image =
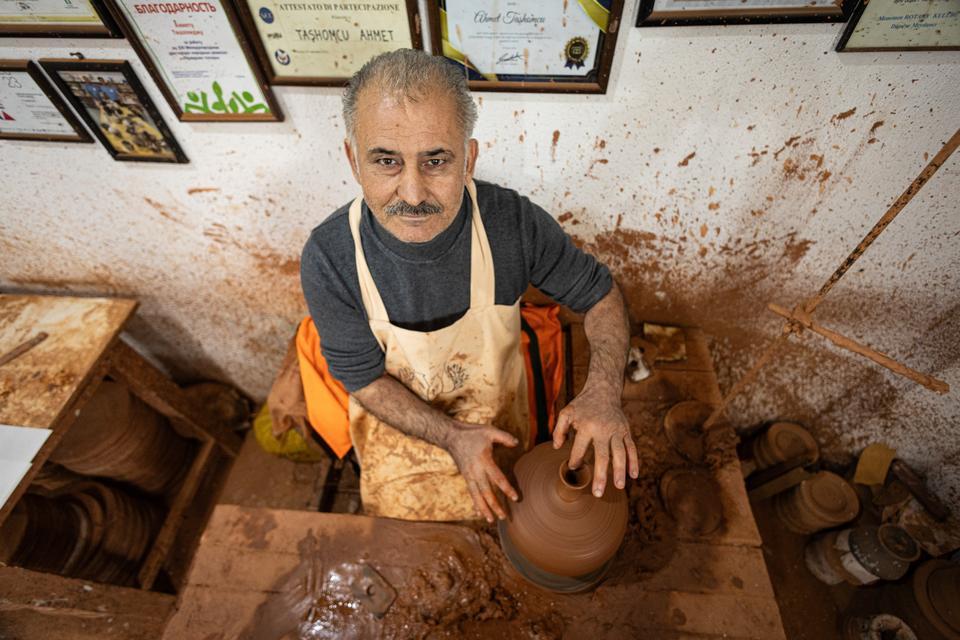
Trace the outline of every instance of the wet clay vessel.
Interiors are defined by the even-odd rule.
[[[519,502],[510,504],[510,518],[499,523],[501,546],[505,554],[519,573],[538,586],[558,592],[574,592],[587,590],[599,582],[617,551],[627,530],[628,510],[626,494],[609,480],[602,499],[591,494],[593,474],[591,465],[584,464],[577,470],[567,469],[571,446],[569,439],[565,446],[556,451],[549,442],[540,444],[519,459],[515,467],[516,482],[521,498]]]

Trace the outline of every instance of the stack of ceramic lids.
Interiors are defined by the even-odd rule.
[[[122,385],[112,382],[103,382],[95,395],[83,408],[79,416],[51,456],[51,460],[75,472],[87,475],[107,477],[127,482],[151,494],[170,495],[176,491],[188,469],[192,456],[193,446],[190,441],[181,437],[170,427],[165,418],[128,392]]]
[[[805,562],[812,574],[826,584],[838,584],[845,581],[856,586],[874,583],[881,580],[893,581],[903,577],[920,554],[920,548],[906,530],[894,524],[887,523],[879,526],[862,525],[858,527],[841,531],[833,531],[823,534],[809,543],[805,550]]]
[[[802,456],[809,462],[815,462],[819,457],[819,449],[815,440],[807,430],[798,424],[786,422],[777,422],[772,425],[760,436],[753,441],[752,450],[755,463],[757,469],[764,469],[789,460]]]
[[[847,523],[854,519],[859,511],[859,500],[854,490],[846,480],[832,472],[821,471],[789,490],[776,496],[773,503],[774,511],[786,527],[792,531],[802,534],[810,534]]]
[[[63,485],[51,495],[28,493],[19,501],[0,531],[0,561],[26,568],[121,585],[133,585],[141,563],[162,522],[162,511],[146,499],[139,499],[118,488],[94,481],[79,481]]]

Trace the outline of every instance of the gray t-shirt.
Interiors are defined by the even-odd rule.
[[[496,305],[513,305],[531,283],[551,298],[583,314],[610,291],[612,280],[608,268],[577,248],[555,220],[547,212],[513,190],[477,180],[478,203],[494,261]],[[404,243],[382,227],[364,203],[359,232],[367,264],[393,324],[410,330],[431,331],[451,325],[468,310],[470,299],[471,236],[469,223],[471,201],[465,189],[462,209],[448,228],[426,243]],[[384,355],[369,327],[359,287],[352,234],[349,228],[347,203],[313,230],[301,254],[301,280],[306,302],[321,339],[321,350],[332,373],[351,393],[378,379],[384,373]]]

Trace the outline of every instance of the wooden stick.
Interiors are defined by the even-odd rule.
[[[824,327],[818,324],[811,319],[808,313],[799,313],[793,312],[777,304],[772,303],[768,305],[770,310],[784,318],[796,322],[826,338],[839,347],[863,356],[899,375],[906,377],[913,381],[941,394],[949,392],[949,385],[945,382],[929,375],[917,371],[895,360],[884,354],[858,342]]]
[[[45,332],[41,332],[32,338],[22,343],[10,351],[0,357],[0,366],[4,365],[25,353],[45,340],[49,335]]]
[[[831,289],[876,239],[880,234],[898,215],[960,145],[960,129],[958,129],[942,148],[892,205],[855,248],[821,288],[816,295],[805,303],[804,310],[808,313],[812,313]]]
[[[810,298],[804,305],[804,311],[809,315],[821,303],[825,296],[890,223],[906,206],[926,183],[946,161],[960,145],[960,128],[953,135],[867,234],[831,276],[814,297]],[[725,395],[720,404],[708,418],[702,427],[704,432],[713,426],[732,398],[754,379],[761,368],[765,366],[793,330],[790,320],[784,326],[781,334],[761,355],[754,367],[737,382]]]
[[[150,590],[174,541],[187,509],[192,502],[213,454],[216,443],[212,437],[208,437],[199,450],[169,510],[166,518],[138,574],[138,580],[141,589]]]

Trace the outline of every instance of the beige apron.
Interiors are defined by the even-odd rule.
[[[521,444],[511,449],[496,444],[494,450],[501,469],[509,469],[529,441],[527,388],[524,361],[520,346],[520,300],[511,306],[495,305],[495,278],[493,261],[477,203],[475,184],[471,181],[466,188],[472,201],[470,307],[458,322],[437,331],[417,332],[392,325],[366,262],[360,238],[361,198],[356,199],[350,208],[349,221],[355,247],[356,264],[362,297],[371,329],[385,354],[385,370],[430,405],[462,422],[492,425],[516,436]],[[446,450],[404,434],[368,413],[351,395],[349,409],[351,439],[361,464],[361,493],[365,514],[413,520],[463,520],[477,517],[466,483]]]

